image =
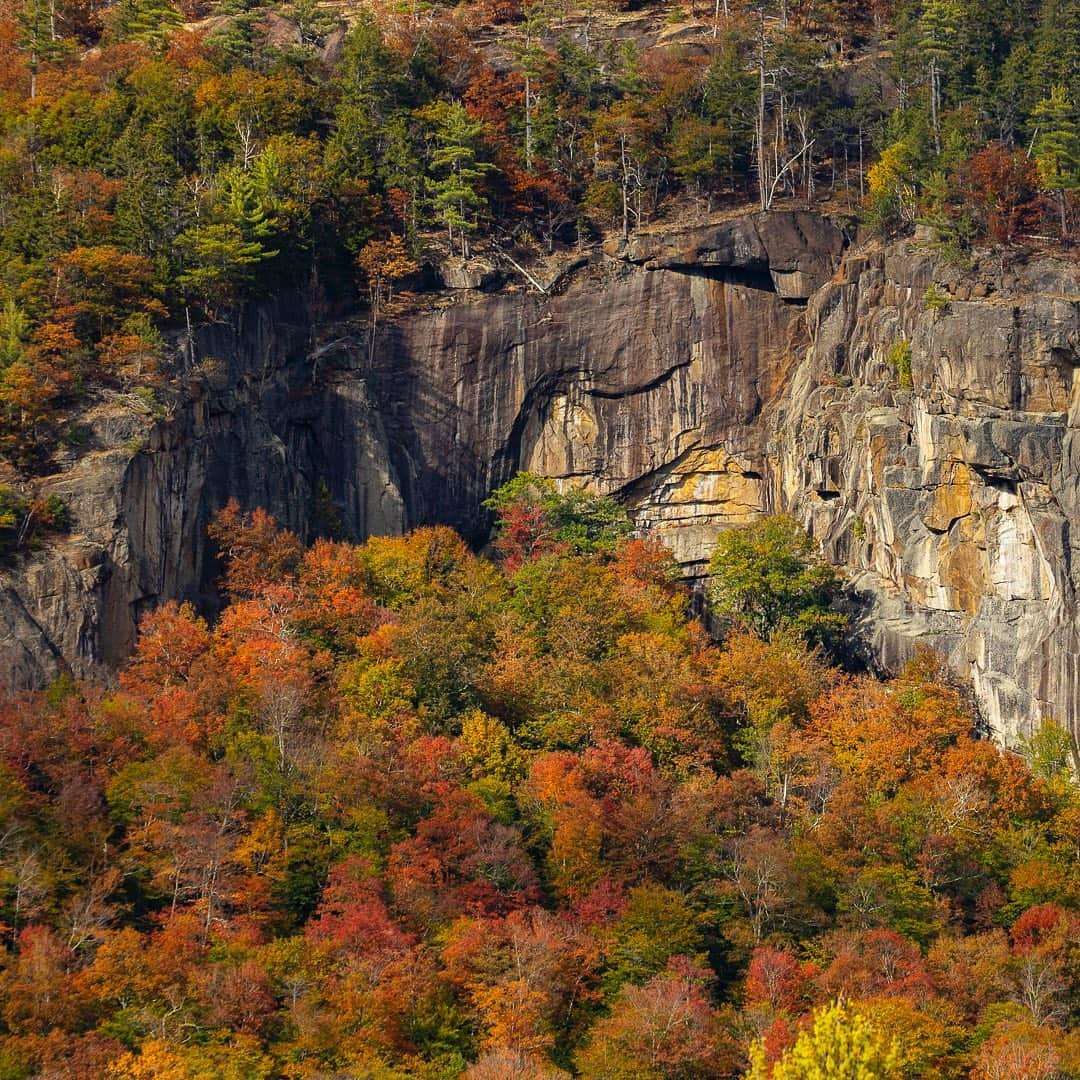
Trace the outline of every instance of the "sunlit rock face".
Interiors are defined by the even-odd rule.
[[[1077,727],[1077,616],[1072,541],[1078,508],[1073,377],[1080,355],[1080,285],[1074,263],[1049,258],[1007,265],[990,256],[960,271],[911,246],[849,254],[836,278],[813,296],[807,312],[809,346],[771,425],[771,504],[792,509],[811,527],[832,560],[846,567],[868,603],[864,622],[880,656],[894,666],[921,641],[944,651],[955,668],[969,676],[990,730],[1011,742],[1046,715]],[[910,344],[910,375],[889,361],[899,340]]]
[[[691,573],[702,572],[719,529],[750,518],[764,506],[767,429],[761,418],[779,402],[804,346],[804,302],[779,295],[770,272],[770,258],[802,277],[806,293],[828,281],[839,262],[843,235],[822,219],[802,213],[748,218],[672,235],[642,238],[595,262],[560,295],[498,294],[404,319],[382,334],[368,381],[387,424],[395,470],[407,489],[412,521],[445,520],[475,540],[485,536],[490,523],[480,504],[489,491],[521,468],[626,497],[642,528],[665,538]]]
[[[486,293],[466,281],[436,306],[402,317],[371,340],[362,324],[326,325],[301,307],[249,311],[234,324],[200,331],[170,418],[148,419],[105,406],[91,421],[93,447],[49,483],[73,508],[73,535],[0,574],[0,668],[14,685],[37,685],[64,669],[96,674],[129,651],[140,614],[166,597],[208,601],[216,568],[204,535],[209,517],[230,497],[265,508],[307,538],[325,530],[328,504],[354,538],[442,521],[482,544],[491,524],[482,499],[521,468],[617,495],[629,506],[641,531],[664,539],[693,578],[702,575],[718,532],[769,510],[789,510],[807,525],[859,594],[862,628],[883,666],[896,666],[922,642],[936,647],[970,680],[989,727],[1008,742],[1048,715],[1080,728],[1080,645],[1072,539],[1080,520],[1080,412],[1072,383],[1080,348],[1080,285],[1074,265],[1063,259],[984,256],[959,269],[914,244],[847,248],[841,230],[812,213],[742,216],[692,229],[649,232],[596,253],[552,296],[522,289]]]

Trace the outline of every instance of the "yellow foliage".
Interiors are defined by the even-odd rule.
[[[868,169],[866,176],[867,187],[872,197],[896,193],[907,174],[906,160],[910,151],[905,143],[898,142],[885,149],[877,162]]]
[[[525,773],[525,758],[505,724],[476,708],[462,717],[460,738],[463,760],[472,770],[474,774],[512,782],[519,780]]]
[[[902,1065],[900,1048],[894,1036],[842,1001],[837,1001],[818,1010],[815,1014],[811,1026],[802,1031],[795,1042],[769,1071],[762,1042],[752,1047],[749,1080],[839,1080],[882,1080],[897,1075]]]
[[[108,1080],[191,1080],[192,1075],[183,1061],[168,1043],[158,1040],[150,1040],[143,1044],[141,1053],[137,1054],[129,1052],[109,1064],[106,1073]]]

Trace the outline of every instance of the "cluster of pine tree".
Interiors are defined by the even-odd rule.
[[[377,0],[346,11],[310,0],[275,7],[248,0],[126,0],[111,6],[83,0],[17,0],[0,11],[0,454],[21,468],[41,464],[64,431],[65,408],[96,387],[147,392],[161,376],[159,332],[274,290],[304,288],[312,305],[356,298],[357,270],[376,303],[432,251],[514,250],[516,261],[632,229],[659,216],[683,217],[726,206],[768,207],[794,201],[865,218],[886,233],[928,221],[954,253],[985,237],[1004,243],[1046,243],[1070,236],[1079,181],[1080,15],[1070,0],[720,0],[716,3],[520,0],[398,4]]]

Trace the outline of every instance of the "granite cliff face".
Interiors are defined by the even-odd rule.
[[[988,255],[962,270],[945,265],[915,244],[849,254],[836,278],[813,296],[806,316],[810,344],[771,423],[769,504],[793,509],[810,527],[832,560],[844,567],[869,603],[865,625],[884,663],[895,664],[920,640],[934,646],[970,677],[989,729],[1008,742],[1043,716],[1080,727],[1080,620],[1076,547],[1080,540],[1080,401],[1073,377],[1080,360],[1080,276],[1075,262],[1043,258],[1009,264]]]
[[[263,506],[283,522],[309,536],[318,526],[321,486],[334,491],[341,510],[359,535],[401,532],[406,514],[389,470],[381,419],[368,402],[362,380],[319,377],[317,360],[311,357],[309,327],[282,310],[264,309],[249,312],[235,324],[203,327],[192,346],[196,364],[189,365],[178,392],[149,411],[139,398],[100,399],[84,417],[90,445],[67,470],[45,481],[44,491],[60,494],[72,511],[72,533],[0,570],[0,679],[17,688],[39,685],[65,670],[81,676],[100,676],[130,651],[141,615],[169,597],[212,603],[211,579],[218,572],[205,533],[213,512],[234,496],[245,506]]]
[[[691,572],[700,570],[718,529],[750,515],[763,504],[768,430],[761,417],[777,406],[805,346],[804,301],[830,278],[840,260],[844,242],[840,231],[816,215],[793,213],[739,218],[721,225],[634,239],[628,246],[614,246],[556,297],[527,293],[489,295],[399,321],[381,337],[367,381],[390,438],[390,453],[414,521],[446,520],[474,539],[482,539],[490,524],[479,503],[518,469],[581,481],[627,498],[643,528],[659,529]]]
[[[971,677],[990,726],[1006,740],[1045,714],[1079,725],[1079,633],[1070,527],[1080,521],[1079,405],[1073,402],[1073,370],[1080,357],[1080,286],[1074,264],[1049,258],[1006,267],[989,257],[960,272],[912,244],[847,250],[840,230],[814,214],[752,215],[680,232],[645,234],[600,252],[555,295],[458,289],[454,301],[401,318],[370,343],[361,327],[315,328],[281,310],[251,313],[236,326],[202,330],[171,418],[155,420],[106,404],[89,417],[95,448],[48,485],[69,500],[77,526],[72,536],[5,571],[0,596],[0,663],[15,684],[37,684],[65,666],[86,674],[128,650],[140,612],[167,596],[203,597],[213,564],[203,539],[208,516],[230,496],[267,509],[306,536],[318,530],[323,485],[357,537],[442,520],[481,542],[488,528],[481,499],[520,468],[587,483],[625,499],[642,530],[664,537],[691,574],[701,573],[718,530],[765,510],[789,509],[807,523],[862,594],[866,630],[886,664],[898,662],[921,640],[936,646]],[[452,285],[484,284],[490,276],[456,269]],[[924,302],[932,283],[941,301]]]

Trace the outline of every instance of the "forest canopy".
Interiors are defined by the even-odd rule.
[[[628,535],[612,502],[521,476],[493,497],[501,518],[496,562],[478,556],[445,527],[353,544],[321,540],[307,548],[264,513],[228,506],[213,523],[228,604],[212,625],[187,605],[167,604],[145,618],[136,651],[112,690],[66,680],[0,707],[0,1071],[7,1077],[317,1077],[807,1077],[824,1060],[888,1077],[1068,1076],[1079,1070],[1080,806],[1065,733],[1049,724],[1016,754],[977,738],[972,706],[932,655],[920,653],[890,682],[838,671],[788,625],[763,638],[735,623],[718,644],[688,615],[689,597],[663,547]]]

